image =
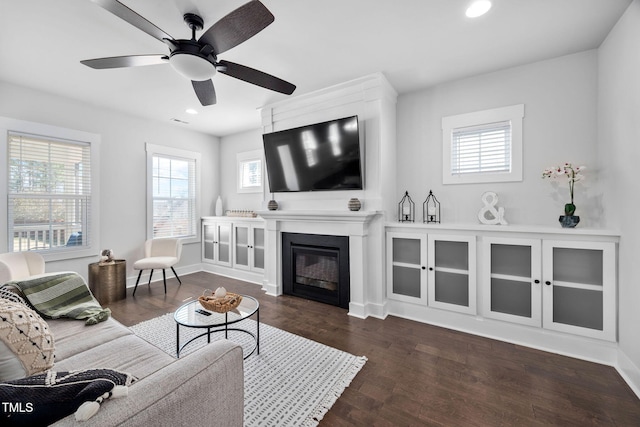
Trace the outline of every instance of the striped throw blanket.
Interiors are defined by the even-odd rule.
[[[86,324],[91,326],[107,319],[111,313],[108,308],[104,309],[93,296],[83,278],[75,272],[66,272],[64,273],[50,274],[23,280],[9,282],[8,284],[18,287],[37,311],[46,317],[54,319],[61,318],[86,319]]]

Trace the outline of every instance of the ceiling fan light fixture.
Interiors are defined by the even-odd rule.
[[[174,52],[170,57],[170,65],[180,74],[186,78],[193,81],[205,81],[210,79],[216,74],[216,68],[211,62],[204,58],[190,53]]]
[[[475,18],[483,15],[488,12],[491,8],[492,4],[490,0],[477,0],[472,2],[466,11],[466,16],[470,18]]]

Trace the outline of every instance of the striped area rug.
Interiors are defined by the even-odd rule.
[[[245,388],[244,417],[244,426],[316,426],[365,364],[367,357],[358,357],[342,351],[261,323],[260,328],[260,355],[254,353],[244,361]],[[131,331],[175,358],[176,352],[175,322],[171,313],[132,326]],[[253,339],[247,334],[229,331],[229,339],[242,345],[245,353],[250,352],[254,345]],[[200,337],[182,350],[181,356],[191,353],[206,344],[206,337]],[[180,327],[181,344],[204,331],[197,329]],[[252,320],[245,320],[233,326],[256,332],[256,322]],[[214,333],[211,341],[224,338],[224,333]]]

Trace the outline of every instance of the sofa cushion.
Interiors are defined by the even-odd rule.
[[[94,325],[88,326],[83,322],[70,319],[53,319],[48,321],[50,329],[55,337],[57,350],[56,351],[56,364],[60,361],[93,348],[98,345],[112,341],[120,337],[133,334],[130,330],[115,320],[110,318],[104,322]]]
[[[48,325],[36,312],[20,302],[0,298],[0,352],[0,381],[14,380],[42,372],[52,367],[54,362],[54,339]]]
[[[174,358],[156,347],[134,335],[126,335],[110,341],[106,341],[82,352],[62,360],[56,359],[55,370],[69,370],[93,368],[108,368],[128,372],[138,379],[142,379],[174,362]]]
[[[109,368],[129,372],[137,378],[142,378],[171,363],[175,359],[151,344],[138,337],[129,329],[111,317],[106,321],[96,325],[87,326],[82,322],[66,319],[50,320],[49,325],[56,338],[56,351],[55,366],[56,370],[70,370],[94,368]]]

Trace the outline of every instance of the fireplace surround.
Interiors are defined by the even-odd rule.
[[[282,235],[289,233],[340,236],[348,238],[348,257],[349,283],[348,314],[355,317],[365,318],[371,315],[384,319],[385,309],[382,300],[382,286],[377,284],[384,273],[381,263],[370,261],[384,258],[377,245],[370,245],[368,240],[383,241],[382,230],[383,224],[381,211],[361,211],[353,212],[345,209],[341,211],[321,210],[289,210],[261,211],[257,213],[265,220],[265,273],[263,288],[267,294],[276,296],[284,293],[283,284],[282,251]]]

